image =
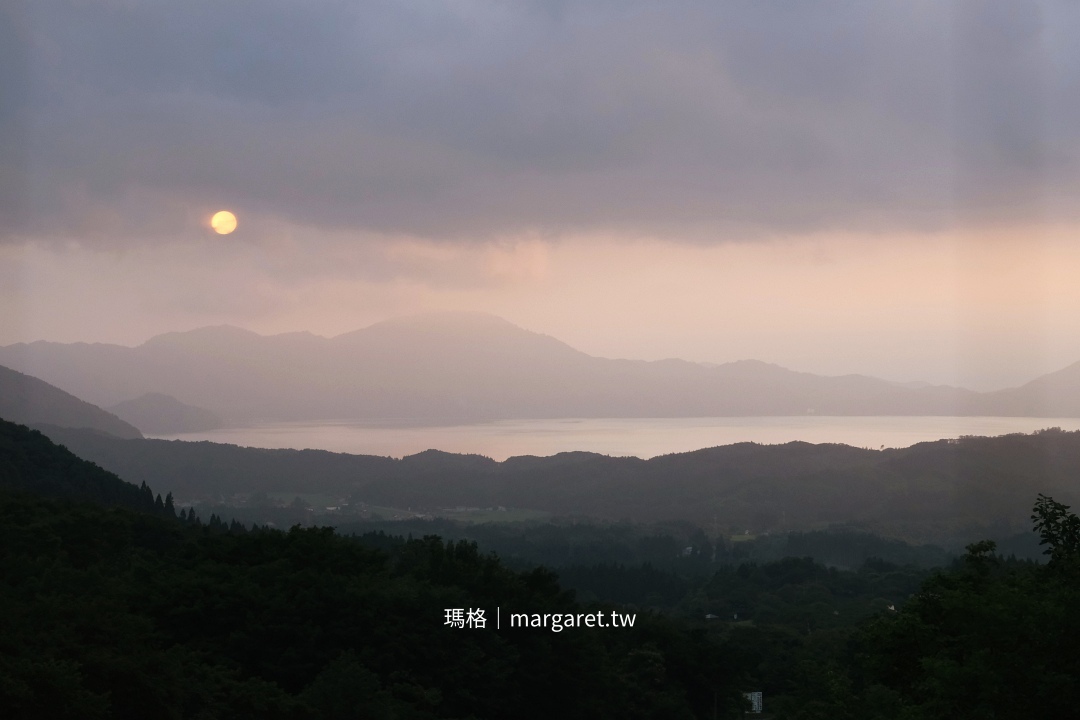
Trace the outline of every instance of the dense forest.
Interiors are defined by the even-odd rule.
[[[1080,519],[1051,497],[1038,496],[1031,521],[1048,554],[1044,563],[1003,558],[991,542],[974,543],[957,561],[937,570],[871,558],[852,569],[831,568],[804,557],[767,561],[735,557],[735,548],[706,546],[707,534],[675,555],[636,525],[589,530],[599,543],[576,561],[528,568],[524,550],[511,567],[467,538],[413,537],[357,527],[351,534],[318,527],[277,530],[183,508],[72,455],[34,430],[0,422],[0,703],[5,717],[372,718],[682,718],[739,717],[745,707],[744,692],[763,691],[769,717],[810,718],[1065,717],[1080,700],[1077,604],[1080,599]],[[636,618],[632,627],[510,628],[505,621],[511,611],[566,616],[615,612]],[[622,537],[622,548],[670,562],[626,564],[599,559],[603,541]],[[485,609],[486,627],[455,627],[446,611]],[[835,542],[826,535],[805,534],[784,539],[796,549]],[[526,551],[553,550],[559,543],[525,534]]]
[[[494,628],[496,609],[560,615],[612,611],[611,606],[583,606],[561,588],[550,571],[513,572],[468,542],[446,543],[435,537],[413,540],[355,539],[319,528],[278,531],[227,524],[214,516],[207,524],[183,509],[177,517],[116,477],[77,459],[38,433],[5,423],[2,428],[0,576],[4,577],[0,609],[0,703],[7,717],[495,717],[691,717],[740,709],[740,673],[703,631],[647,612],[638,615],[632,627],[563,630]],[[447,627],[447,609],[486,609],[487,627]],[[72,500],[61,499],[54,480],[67,467]]]

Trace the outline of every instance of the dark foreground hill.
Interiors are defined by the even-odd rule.
[[[445,543],[437,538],[343,537],[328,529],[267,530],[193,520],[38,495],[34,486],[57,469],[67,463],[76,475],[98,473],[32,431],[1,425],[0,466],[20,487],[0,486],[0,703],[5,718],[478,718],[735,718],[743,715],[742,691],[763,691],[766,709],[777,718],[1070,717],[1077,704],[1080,520],[1059,503],[1042,496],[1035,505],[1035,526],[1051,553],[1045,566],[995,558],[993,543],[974,543],[956,567],[930,576],[875,560],[854,573],[827,569],[806,559],[723,568],[685,592],[685,579],[648,568],[592,567],[588,580],[635,595],[634,584],[646,583],[654,593],[675,592],[699,619],[689,624],[641,609],[577,603],[547,570],[515,573],[468,542]],[[546,627],[511,627],[512,612],[542,619]],[[607,627],[589,627],[586,618],[603,617]]]
[[[200,523],[182,511],[180,520],[138,503],[140,490],[81,460],[30,429],[0,422],[0,693],[3,718],[148,718],[586,718],[738,716],[745,674],[719,644],[664,617],[576,603],[547,570],[516,574],[466,542],[444,543],[438,539],[384,541],[385,552],[325,529],[279,531]],[[510,612],[547,617],[544,627],[510,627]],[[111,502],[118,494],[132,502]]]
[[[140,430],[111,413],[78,398],[37,378],[0,366],[0,418],[27,425],[48,424],[64,427],[87,428],[124,438],[135,438],[142,437]]]
[[[681,520],[734,533],[780,532],[847,523],[918,541],[944,542],[958,537],[1003,536],[1027,531],[1031,498],[1044,491],[1071,503],[1080,499],[1080,433],[1054,431],[989,438],[973,437],[919,444],[908,448],[876,451],[845,446],[796,443],[773,446],[744,443],[643,460],[570,452],[550,457],[516,457],[499,463],[487,458],[430,451],[401,459],[350,455],[311,450],[264,450],[201,442],[113,439],[57,428],[47,432],[80,455],[133,480],[171,489],[181,500],[221,499],[257,493],[323,493],[348,501],[431,512],[458,506],[528,508],[558,514],[643,522]]]
[[[62,446],[55,445],[49,438],[37,431],[24,426],[0,420],[0,491],[26,493],[69,500],[92,502],[106,506],[116,506],[149,513],[161,513],[166,510],[160,495],[156,501],[146,484],[137,487],[94,464],[78,457]]]

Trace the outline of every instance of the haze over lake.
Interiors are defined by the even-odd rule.
[[[840,443],[860,447],[905,447],[921,442],[970,435],[994,436],[1020,432],[1027,433],[1049,427],[1080,431],[1079,418],[965,417],[852,417],[796,416],[792,417],[653,418],[512,420],[462,425],[345,422],[311,423],[276,423],[201,432],[155,436],[160,438],[223,443],[265,448],[319,449],[346,453],[400,457],[432,449],[449,452],[481,454],[499,460],[521,455],[547,456],[567,451],[589,451],[615,456],[636,456],[642,458],[740,442],[775,444],[797,441],[816,443]]]

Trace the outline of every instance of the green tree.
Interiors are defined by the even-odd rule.
[[[1075,613],[1080,593],[1075,561],[1080,549],[1080,521],[1066,506],[1040,494],[1031,517],[1051,556],[1049,565],[1007,560],[994,554],[995,544],[989,540],[969,545],[965,556],[955,568],[932,576],[899,612],[882,614],[859,633],[853,673],[862,689],[868,712],[891,718],[924,717],[1017,718],[1070,716],[1080,702],[1080,693],[1074,681],[1080,671],[1080,662],[1075,649],[1080,638],[1080,626]],[[879,707],[869,707],[869,699],[875,698]]]
[[[1052,497],[1039,494],[1031,519],[1034,524],[1034,530],[1041,535],[1040,544],[1049,546],[1043,553],[1050,555],[1052,560],[1059,561],[1080,555],[1080,518],[1069,512],[1070,506],[1054,501]]]

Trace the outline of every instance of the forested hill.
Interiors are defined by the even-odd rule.
[[[1051,554],[1045,566],[995,558],[991,542],[972,544],[960,564],[914,585],[922,573],[876,561],[852,573],[823,568],[806,559],[719,569],[679,602],[695,620],[575,600],[546,569],[515,573],[468,542],[343,537],[326,527],[280,531],[188,522],[99,503],[145,505],[136,489],[23,427],[0,422],[0,699],[5,718],[352,718],[735,718],[743,715],[742,692],[762,690],[768,711],[778,718],[1070,717],[1077,703],[1080,520],[1052,498],[1037,498],[1035,525]],[[1072,434],[1048,434],[948,443],[886,456],[894,471],[935,456],[998,470],[1003,480],[1033,461],[1044,478],[1071,467],[1076,439]],[[869,450],[794,444],[765,459],[764,472],[779,473],[796,460],[812,474],[830,474],[831,450],[848,459],[848,469],[865,468]],[[650,596],[686,586],[682,578],[644,566],[638,570],[608,566],[578,569],[607,594],[636,577],[648,583]],[[409,460],[365,459],[366,467],[467,473],[504,465],[477,458],[428,453]],[[634,616],[634,626],[507,628],[508,612],[563,618]],[[597,462],[595,455],[509,462],[516,471]],[[485,611],[485,627],[447,625],[452,609]],[[709,451],[664,459],[663,471],[717,454]],[[186,444],[112,440],[116,447],[181,448]],[[759,448],[717,449],[751,462]]]
[[[952,537],[1014,534],[1027,531],[1031,498],[1044,491],[1071,503],[1080,499],[1080,434],[1058,431],[922,443],[905,449],[872,450],[840,445],[789,444],[772,446],[744,443],[643,460],[570,452],[546,458],[518,456],[499,463],[487,458],[430,451],[399,459],[304,450],[264,450],[201,442],[122,440],[55,428],[46,431],[80,455],[135,481],[170,490],[185,501],[255,493],[322,493],[380,506],[433,510],[458,506],[528,508],[554,513],[639,521],[686,520],[701,525],[759,532],[795,530],[834,523],[858,523],[917,541],[939,541]]]
[[[159,495],[156,500],[145,483],[139,487],[120,479],[117,475],[78,457],[64,447],[57,445],[38,431],[0,419],[0,490],[91,502],[108,506],[116,506],[158,514],[172,512],[171,496],[164,500]]]
[[[660,616],[620,611],[617,628],[613,605],[579,605],[548,570],[514,573],[467,542],[443,543],[437,538],[393,542],[385,553],[325,529],[279,531],[200,523],[161,516],[156,501],[146,503],[143,491],[78,458],[35,431],[5,422],[0,423],[0,652],[0,713],[6,719],[277,718],[295,720],[322,718],[590,718],[739,716],[747,677],[726,650],[699,632]],[[559,628],[507,627],[507,611],[558,617]],[[563,622],[592,613],[593,625],[563,629]],[[447,616],[460,608],[463,625],[448,624]],[[594,626],[601,612],[609,626]]]

